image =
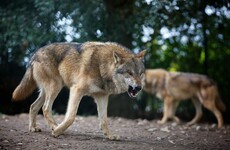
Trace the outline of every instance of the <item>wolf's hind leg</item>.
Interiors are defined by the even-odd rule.
[[[45,99],[45,94],[43,90],[41,89],[40,88],[40,93],[38,97],[34,103],[30,106],[29,117],[29,130],[32,132],[38,132],[42,130],[38,127],[37,128],[36,121],[36,117],[39,111],[44,103]]]
[[[186,124],[189,125],[189,126],[194,124],[198,122],[201,118],[203,114],[202,111],[202,105],[200,101],[198,99],[194,98],[193,97],[192,101],[194,105],[196,113],[195,117],[193,119]]]
[[[106,137],[107,138],[111,140],[118,140],[119,138],[119,136],[113,135],[110,133],[108,126],[107,114],[108,100],[108,95],[104,95],[106,96],[94,97],[97,105],[98,115],[98,117],[100,121],[100,128]]]
[[[49,81],[50,82],[45,84],[48,84],[43,87],[46,87],[45,91],[46,93],[45,98],[45,102],[42,108],[44,116],[49,125],[52,129],[56,128],[57,125],[53,117],[52,112],[52,107],[55,100],[57,96],[62,88],[62,84],[61,82],[53,81],[55,80],[51,81],[53,80]]]
[[[213,112],[218,122],[218,128],[221,128],[222,127],[224,122],[223,123],[223,118],[221,113],[218,109],[215,104],[215,103],[214,99],[213,101],[209,100],[211,101],[207,100],[204,100],[204,104],[203,102],[204,107],[205,107],[211,111],[212,111],[212,114]]]

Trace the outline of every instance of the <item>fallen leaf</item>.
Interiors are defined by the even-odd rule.
[[[171,140],[168,140],[171,144],[175,144],[176,143]]]

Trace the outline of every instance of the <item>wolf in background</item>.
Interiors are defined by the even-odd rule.
[[[100,122],[100,127],[106,137],[110,139],[116,139],[119,137],[111,134],[108,128],[107,115],[108,98],[110,94],[119,94],[127,91],[130,97],[135,97],[142,88],[144,83],[144,74],[145,68],[142,61],[146,51],[144,50],[137,54],[135,54],[128,49],[116,43],[108,42],[87,42],[83,43],[56,43],[45,46],[41,48],[33,55],[25,74],[19,85],[18,85],[13,93],[12,98],[15,101],[23,100],[33,92],[37,88],[39,89],[40,93],[35,102],[31,105],[29,115],[29,130],[35,132],[42,130],[36,125],[36,116],[42,106],[44,117],[52,129],[52,135],[56,137],[63,133],[74,121],[81,98],[86,95],[91,96],[94,98],[97,105],[98,115]],[[67,109],[64,120],[59,124],[57,124],[52,115],[52,106],[55,99],[63,86],[67,86],[70,90],[70,91]]]
[[[184,100],[191,99],[195,107],[196,113],[195,117],[187,124],[190,125],[197,123],[201,119],[202,115],[202,105],[209,110],[214,114],[218,122],[218,126],[220,129],[223,125],[223,119],[221,111],[225,111],[226,108],[219,95],[217,87],[213,80],[210,79],[206,76],[198,74],[191,73],[175,72],[169,72],[165,70],[161,69],[146,69],[145,74],[145,83],[144,90],[149,93],[153,94],[157,97],[163,100],[164,104],[163,113],[163,117],[158,123],[162,124],[166,122],[169,118],[175,120],[176,122],[180,122],[179,118],[175,116],[176,109],[180,101]]]

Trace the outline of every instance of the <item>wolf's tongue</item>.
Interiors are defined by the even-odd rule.
[[[129,85],[128,93],[130,97],[136,97],[138,91],[137,91],[130,86]]]

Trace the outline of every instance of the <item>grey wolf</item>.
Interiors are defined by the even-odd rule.
[[[175,116],[176,109],[180,101],[184,100],[191,99],[195,107],[196,113],[195,117],[187,124],[190,125],[197,123],[201,119],[202,115],[202,105],[209,110],[214,114],[218,122],[218,126],[220,129],[223,125],[223,119],[221,111],[225,111],[226,107],[220,98],[218,90],[215,82],[204,75],[191,73],[175,72],[169,72],[165,70],[161,69],[146,69],[145,74],[145,84],[144,89],[145,91],[155,95],[160,99],[162,99],[164,103],[163,114],[163,118],[157,123],[164,124],[168,119],[172,119],[176,121],[176,122],[180,122],[179,118]]]
[[[15,101],[23,100],[33,92],[38,86],[40,93],[35,102],[31,105],[29,115],[29,130],[36,132],[41,130],[36,123],[36,115],[42,106],[44,117],[49,125],[52,129],[52,135],[56,137],[63,133],[74,121],[81,98],[86,95],[91,96],[94,98],[97,105],[98,114],[100,122],[100,127],[106,138],[115,139],[119,137],[110,133],[107,120],[107,112],[108,98],[110,94],[119,94],[127,91],[130,97],[135,97],[142,88],[144,81],[144,73],[145,69],[142,61],[146,51],[144,50],[137,54],[135,54],[127,48],[116,43],[108,42],[87,42],[83,43],[55,43],[42,47],[33,55],[23,78],[13,93],[12,98]],[[67,109],[64,119],[58,126],[51,113],[53,103],[59,92],[64,86],[68,87],[70,91]]]

